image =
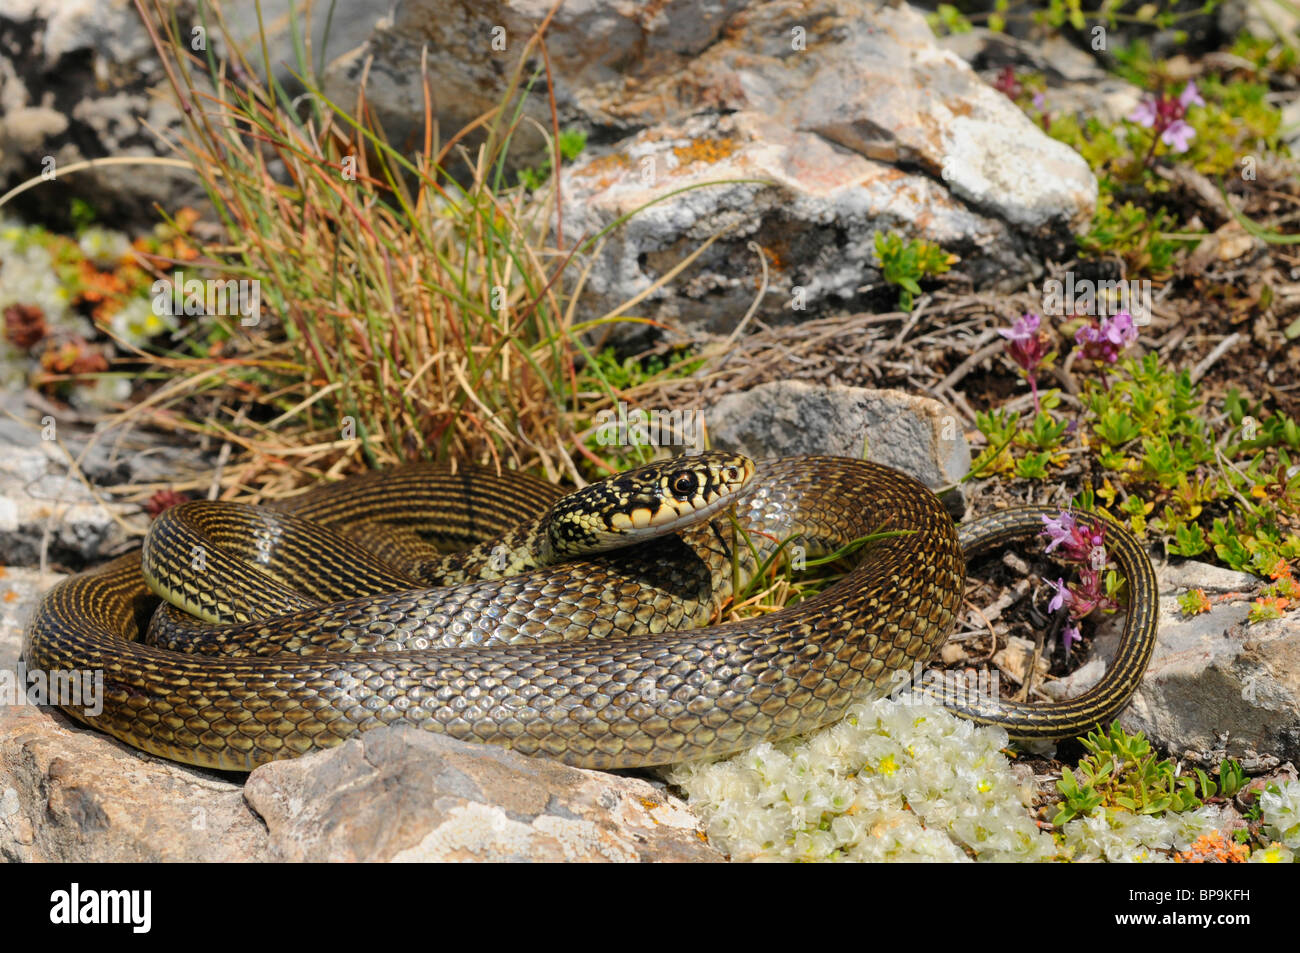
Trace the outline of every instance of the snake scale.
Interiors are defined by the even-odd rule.
[[[918,481],[878,464],[835,457],[793,457],[761,462],[751,480],[748,459],[708,453],[692,489],[735,501],[734,520],[715,513],[673,535],[564,562],[540,564],[525,553],[548,549],[560,536],[541,537],[559,498],[556,488],[530,477],[469,467],[456,472],[420,464],[343,481],[266,509],[202,503],[192,515],[204,545],[154,527],[144,549],[62,582],[43,598],[27,629],[25,656],[29,667],[104,672],[103,710],[97,714],[69,706],[69,714],[144,751],[195,765],[241,770],[335,745],[373,727],[399,723],[596,769],[646,766],[733,753],[755,743],[804,733],[839,719],[853,703],[889,690],[897,673],[927,660],[954,628],[964,589],[966,558],[1037,531],[1056,508],[1022,507],[955,526],[940,501]],[[1045,706],[976,698],[951,708],[976,722],[1002,725],[1015,738],[1057,738],[1081,733],[1119,712],[1137,686],[1155,642],[1155,579],[1143,548],[1124,528],[1100,516],[1078,516],[1105,524],[1108,548],[1129,585],[1130,605],[1118,653],[1102,680],[1078,698]],[[822,592],[769,615],[709,627],[708,616],[786,539],[814,557],[879,532],[852,570]],[[150,583],[210,625],[158,604]],[[621,523],[647,523],[659,516],[623,507]],[[203,590],[176,574],[177,560],[207,581]],[[742,492],[719,482],[739,469],[747,483]],[[431,557],[430,541],[469,555]]]

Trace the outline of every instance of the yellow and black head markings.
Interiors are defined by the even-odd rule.
[[[746,457],[731,453],[712,451],[653,463],[594,483],[559,500],[549,511],[547,530],[552,551],[557,558],[601,552],[676,532],[686,525],[709,518],[735,503],[754,475],[754,463]]]

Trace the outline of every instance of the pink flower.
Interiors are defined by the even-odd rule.
[[[1055,520],[1046,516],[1042,517],[1045,526],[1044,533],[1050,540],[1045,551],[1050,553],[1072,537],[1077,527],[1075,519],[1069,511],[1063,510]]]
[[[1104,535],[1100,528],[1094,530],[1086,526],[1080,525],[1069,511],[1062,510],[1059,517],[1055,519],[1043,516],[1044,527],[1043,534],[1050,540],[1044,551],[1051,553],[1060,548],[1060,557],[1073,562],[1091,562],[1095,551],[1100,550],[1104,561]]]
[[[1072,605],[1074,601],[1073,595],[1063,578],[1059,577],[1055,583],[1048,583],[1056,589],[1056,594],[1049,604],[1048,608],[1049,612],[1055,612],[1066,606]]]
[[[1007,339],[1006,350],[1008,355],[1023,371],[1029,383],[1037,412],[1039,406],[1036,373],[1045,361],[1049,353],[1047,339],[1040,333],[1041,319],[1037,314],[1025,314],[1012,325],[1011,329],[998,329],[997,333]]]
[[[1061,632],[1061,641],[1064,651],[1068,655],[1074,643],[1081,641],[1081,633],[1078,625],[1069,625]]]
[[[1155,99],[1143,98],[1127,118],[1131,121],[1150,129],[1156,122],[1157,112]]]
[[[1158,98],[1145,97],[1128,116],[1129,120],[1152,130],[1159,141],[1164,142],[1173,152],[1185,153],[1195,137],[1195,130],[1183,120],[1187,111],[1192,105],[1205,106],[1194,81],[1190,81],[1176,100],[1162,93]]]
[[[1129,312],[1119,312],[1112,317],[1103,317],[1099,323],[1085,325],[1076,332],[1075,341],[1081,348],[1083,356],[1091,360],[1112,364],[1116,362],[1120,353],[1138,339],[1138,331]]]
[[[1041,319],[1038,315],[1030,313],[1017,320],[1010,329],[998,329],[997,333],[1010,341],[1026,342],[1036,338],[1040,329]]]
[[[1179,119],[1170,124],[1160,135],[1160,140],[1170,147],[1174,152],[1185,153],[1190,147],[1190,143],[1195,137],[1195,130],[1183,120]]]
[[[1068,624],[1061,637],[1066,653],[1081,638],[1078,622],[1099,608],[1112,608],[1115,604],[1106,594],[1102,572],[1107,562],[1104,546],[1104,533],[1099,522],[1095,528],[1082,524],[1068,511],[1063,509],[1056,518],[1043,516],[1044,528],[1043,534],[1050,539],[1045,551],[1050,552],[1059,549],[1061,558],[1080,564],[1078,582],[1069,585],[1061,578],[1049,583],[1055,590],[1055,594],[1049,603],[1048,610],[1054,613],[1065,609],[1068,616]]]

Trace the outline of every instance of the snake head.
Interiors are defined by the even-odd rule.
[[[556,501],[547,515],[547,537],[554,558],[566,558],[611,550],[675,532],[710,517],[734,503],[755,474],[754,462],[742,455],[718,451],[709,451],[650,464],[591,484]]]

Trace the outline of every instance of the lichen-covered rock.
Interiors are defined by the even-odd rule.
[[[98,862],[225,861],[268,859],[266,831],[244,802],[239,779],[188,768],[142,754],[102,734],[79,727],[64,716],[33,706],[0,706],[0,858],[11,861],[38,862],[94,861]]]
[[[1097,185],[1084,160],[1043,133],[1005,97],[988,87],[959,57],[937,45],[921,14],[909,7],[862,0],[821,0],[808,4],[730,1],[703,7],[683,0],[649,7],[606,0],[562,4],[549,24],[546,40],[560,123],[587,128],[600,143],[562,174],[565,240],[595,234],[634,210],[638,213],[609,234],[588,277],[586,307],[599,314],[644,291],[707,238],[724,233],[681,279],[650,294],[657,317],[695,326],[731,327],[753,298],[759,271],[748,243],[757,241],[770,261],[768,291],[757,312],[768,319],[840,304],[881,280],[873,236],[884,229],[926,238],[961,256],[963,271],[980,286],[1020,280],[1036,271],[1042,252],[1092,215]],[[399,140],[423,111],[422,61],[436,80],[434,106],[443,128],[456,128],[497,105],[519,52],[547,10],[522,0],[497,0],[472,6],[437,0],[405,0],[357,53],[334,63],[326,85],[337,98],[367,74],[369,103]],[[533,164],[541,159],[541,134],[523,122],[512,142],[518,164]],[[523,109],[545,127],[550,120],[547,97],[533,96]]]
[[[55,441],[40,440],[39,431],[28,431],[12,421],[0,421],[0,433],[14,437],[0,461],[0,563],[11,565],[35,565],[43,552],[55,559],[69,559],[79,564],[95,559],[107,548],[127,538],[118,519],[126,518],[133,509],[99,499],[70,472],[64,452]]]
[[[173,154],[167,139],[177,140],[182,130],[182,116],[171,100],[162,67],[131,0],[0,0],[0,184],[7,188],[32,176],[54,176],[17,200],[18,207],[40,208],[43,220],[67,207],[70,194],[87,198],[102,215],[128,218],[145,213],[157,202],[170,209],[202,201],[202,193],[193,174],[184,169],[161,166],[112,165],[59,175],[73,163],[100,157],[153,157]],[[182,21],[191,13],[189,3],[173,5]]]

